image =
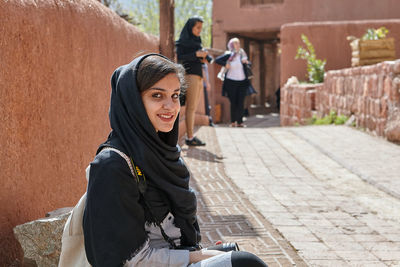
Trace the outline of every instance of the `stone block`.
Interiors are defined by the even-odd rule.
[[[303,121],[308,119],[312,117],[312,113],[311,110],[307,109],[302,109],[301,112],[301,118],[300,116],[301,121]]]
[[[347,89],[346,90],[345,94],[348,95],[354,95],[356,91],[357,85],[357,81],[358,77],[354,77],[353,79],[349,79],[349,85]]]
[[[389,98],[390,100],[396,103],[399,103],[400,101],[400,77],[397,77],[392,80],[392,84],[390,93]]]
[[[343,89],[343,93],[342,95],[350,94],[348,93],[351,92],[352,85],[352,81],[351,77],[346,77],[345,81],[344,79]]]
[[[372,117],[374,117],[375,111],[374,100],[372,98],[368,98],[367,101],[367,114]]]
[[[315,110],[316,108],[316,92],[318,91],[314,90],[309,90],[307,93],[307,98],[310,102],[310,105],[308,106],[311,110]]]
[[[376,122],[375,118],[374,118],[371,116],[367,116],[366,125],[366,126],[370,131],[374,132],[376,128]]]
[[[400,74],[400,60],[396,60],[393,67],[393,72],[396,74]]]
[[[398,106],[396,107],[391,109],[388,115],[388,118],[384,132],[386,137],[390,141],[396,142],[400,142],[400,107]]]
[[[382,62],[380,66],[379,65],[381,72],[382,72],[386,74],[391,73],[395,72],[394,71],[394,69],[395,63],[391,61],[385,61],[387,62]]]
[[[368,79],[369,96],[375,98],[377,98],[378,92],[378,77],[375,73],[371,75],[369,81]]]
[[[377,85],[377,91],[376,89],[377,94],[376,97],[379,98],[383,97],[384,91],[384,80],[385,76],[383,75],[379,75]]]
[[[338,109],[346,109],[346,101],[345,97],[341,96],[342,97],[339,97],[338,105]]]
[[[352,70],[352,76],[357,76],[362,74],[362,69],[364,68],[360,67],[353,67]]]
[[[292,117],[294,114],[294,105],[288,105],[288,109],[286,115],[290,117]]]
[[[355,95],[357,95],[361,96],[363,92],[363,88],[364,80],[361,76],[358,76],[356,79],[356,88]]]
[[[328,106],[330,107],[334,107],[335,105],[335,100],[334,95],[329,95],[328,98],[329,99]]]
[[[280,111],[280,115],[283,116],[288,116],[289,114],[289,103],[281,102]]]
[[[386,119],[388,115],[388,107],[386,98],[381,98],[379,102],[380,106],[379,116],[380,118],[384,118]]]
[[[369,113],[372,117],[377,118],[379,117],[380,109],[379,100],[371,98],[370,98],[368,102],[369,102],[370,113]]]
[[[366,97],[369,96],[369,83],[370,77],[368,76],[366,76],[363,81],[363,87],[362,85],[363,90],[362,92],[362,96]]]
[[[346,101],[347,108],[349,111],[349,112],[353,114],[357,112],[357,102],[353,96],[347,96]]]
[[[366,119],[364,114],[362,114],[358,116],[357,119],[357,126],[364,128],[366,127]]]
[[[19,242],[24,252],[24,258],[32,261],[36,262],[37,266],[46,266],[50,267],[52,266],[57,267],[61,250],[61,239],[65,223],[70,213],[68,211],[67,213],[57,214],[53,217],[49,217],[40,219],[16,226],[14,229],[14,234]]]
[[[348,68],[343,70],[342,70],[341,74],[345,76],[353,76],[355,71],[355,68]]]
[[[386,119],[378,119],[377,122],[376,127],[376,131],[377,135],[382,136],[384,136],[384,132],[386,124]]]
[[[280,125],[283,126],[287,126],[291,125],[289,123],[289,117],[285,115],[281,115],[280,118]]]
[[[384,79],[384,94],[390,98],[391,98],[392,88],[392,79],[390,77],[386,76]]]
[[[292,116],[296,119],[298,119],[297,121],[297,123],[300,118],[301,120],[301,109],[298,107],[297,106],[294,110],[294,116]]]
[[[338,77],[336,80],[334,93],[338,95],[343,95],[344,93],[344,78],[342,77]]]

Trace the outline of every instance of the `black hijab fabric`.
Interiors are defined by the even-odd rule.
[[[181,245],[192,246],[198,244],[200,237],[196,216],[196,195],[189,187],[190,174],[180,155],[181,151],[177,144],[179,119],[178,117],[172,129],[169,133],[156,132],[148,117],[141,98],[141,94],[137,86],[137,70],[142,61],[148,56],[162,56],[157,54],[148,54],[135,59],[127,65],[119,67],[114,73],[111,80],[112,90],[109,117],[112,130],[106,142],[99,147],[98,153],[106,146],[114,147],[121,150],[131,157],[135,164],[140,167],[146,177],[147,187],[145,198],[150,204],[153,213],[157,220],[162,221],[169,209],[175,217],[175,225],[181,229]],[[138,249],[138,244],[129,239],[141,238],[143,229],[136,229],[120,227],[116,230],[126,234],[126,240],[122,240],[124,244],[133,242],[133,247],[119,247],[116,257],[121,257],[121,260],[126,260],[128,255],[132,255],[132,249]],[[136,214],[142,214],[142,211],[132,211]],[[123,204],[129,206],[129,202]],[[132,182],[136,183],[133,177]]]
[[[197,22],[202,22],[202,20],[198,17],[192,17],[188,19],[181,32],[180,35],[179,39],[176,41],[176,45],[179,46],[187,47],[191,47],[195,48],[195,51],[202,49],[201,41],[201,37],[194,36],[192,30],[196,23]]]

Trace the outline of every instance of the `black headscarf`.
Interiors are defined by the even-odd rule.
[[[127,65],[119,67],[114,73],[111,80],[112,90],[109,117],[112,130],[106,142],[99,147],[98,153],[106,146],[114,147],[121,150],[130,156],[134,162],[144,172],[147,183],[147,190],[144,197],[152,207],[152,211],[158,221],[162,220],[166,214],[166,205],[175,216],[175,225],[181,229],[181,244],[188,246],[196,245],[200,240],[199,230],[196,218],[196,209],[197,205],[195,193],[189,187],[190,174],[184,162],[180,156],[181,150],[177,144],[179,119],[177,118],[172,130],[166,133],[156,132],[146,112],[137,83],[137,75],[139,66],[144,59],[149,56],[162,56],[158,54],[148,54],[137,58]],[[120,229],[120,231],[133,231],[141,229]],[[121,254],[127,255],[128,251]],[[162,193],[163,197],[159,198]]]
[[[191,47],[196,48],[195,51],[198,50],[202,49],[201,41],[201,37],[195,36],[192,31],[193,27],[195,26],[196,22],[203,22],[203,21],[200,17],[196,16],[188,19],[181,32],[180,35],[179,39],[174,43],[178,46]]]

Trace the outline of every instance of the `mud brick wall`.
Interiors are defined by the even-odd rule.
[[[128,63],[140,52],[159,52],[159,38],[143,33],[97,1],[93,0],[39,0],[9,0],[0,2],[0,165],[0,266],[9,266],[21,260],[22,252],[11,231],[14,226],[42,217],[49,211],[68,206],[73,206],[86,189],[85,169],[95,154],[98,145],[104,141],[109,131],[108,113],[110,93],[110,77],[117,66]]]
[[[289,126],[299,124],[305,124],[308,119],[312,117],[312,112],[315,110],[316,90],[323,85],[321,84],[293,84],[284,86],[281,90],[281,99],[280,114],[281,126]]]
[[[320,116],[328,114],[330,110],[335,110],[339,113],[347,116],[354,115],[356,119],[356,123],[357,127],[363,128],[379,136],[386,136],[389,140],[400,141],[399,127],[400,123],[399,111],[400,105],[400,60],[396,61],[389,61],[369,66],[351,68],[327,72],[324,84],[317,92],[316,97],[316,107]]]
[[[335,110],[339,114],[349,116],[354,115],[356,119],[356,123],[357,127],[363,128],[376,135],[383,136],[392,141],[400,142],[400,60],[383,62],[375,65],[337,70],[327,72],[324,83],[316,86],[312,85],[304,85],[300,84],[283,86],[281,93],[281,125],[285,126],[305,123],[312,115],[313,107],[311,103],[312,95],[315,94],[315,108],[316,114],[320,117],[327,115],[331,110]]]

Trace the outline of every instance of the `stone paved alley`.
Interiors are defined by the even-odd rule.
[[[236,240],[243,249],[256,253],[271,266],[400,266],[400,146],[349,127],[338,126],[274,127],[279,125],[279,118],[271,116],[251,117],[247,122],[248,128],[201,127],[196,134],[207,142],[207,146],[199,148],[183,147],[184,156],[194,175],[192,186],[198,191],[200,220],[205,246],[218,240],[229,241]]]

